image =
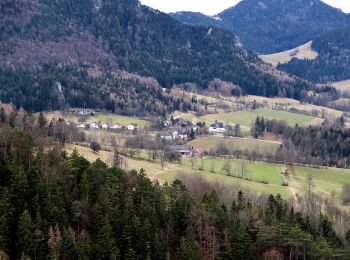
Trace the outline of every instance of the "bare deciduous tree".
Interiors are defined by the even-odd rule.
[[[231,161],[232,160],[228,159],[226,160],[225,160],[223,168],[223,170],[226,174],[226,175],[230,176],[232,173],[232,166]]]
[[[344,184],[342,188],[342,198],[343,202],[345,205],[350,204],[350,184]]]

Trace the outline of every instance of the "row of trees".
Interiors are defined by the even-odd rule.
[[[326,121],[323,125],[319,126],[300,127],[297,125],[293,127],[288,126],[285,122],[273,120],[268,120],[266,123],[266,130],[268,131],[282,136],[284,140],[284,144],[280,148],[277,155],[281,161],[286,162],[326,166],[334,166],[342,168],[350,168],[350,163],[349,159],[350,153],[350,131],[344,127],[344,120],[342,117],[334,124],[330,124]]]

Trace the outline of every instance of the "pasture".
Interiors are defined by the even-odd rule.
[[[306,43],[305,44],[293,49],[278,53],[271,54],[267,55],[260,55],[259,58],[260,58],[267,63],[269,63],[273,65],[273,66],[277,66],[280,62],[281,64],[285,63],[288,63],[292,58],[303,59],[308,59],[312,60],[317,58],[318,54],[316,51],[312,50],[312,41],[310,41]]]
[[[238,138],[234,138],[214,136],[201,136],[187,143],[195,148],[201,148],[211,150],[216,150],[218,146],[223,142],[230,151],[257,151],[263,154],[267,152],[272,153],[276,152],[280,145],[276,142],[254,139]]]
[[[190,121],[194,123],[201,122],[205,122],[207,126],[211,124],[217,119],[225,124],[240,124],[243,133],[249,132],[250,126],[254,123],[257,116],[262,116],[266,119],[273,119],[286,121],[290,126],[294,126],[297,124],[301,126],[316,125],[322,123],[323,119],[311,116],[293,113],[285,111],[275,110],[270,109],[266,108],[260,108],[262,109],[251,110],[232,112],[220,112],[216,114],[209,114],[199,117],[191,113],[183,114],[182,119]]]
[[[312,168],[296,166],[294,167],[289,167],[290,174],[293,179],[299,183],[299,185],[306,186],[306,179],[308,175],[312,176],[312,186],[316,191],[320,191],[327,195],[331,195],[334,192],[337,198],[341,195],[342,189],[343,184],[350,184],[350,170],[333,168]]]
[[[117,123],[121,125],[126,126],[130,124],[136,124],[141,127],[144,127],[148,125],[148,121],[134,117],[124,116],[106,112],[97,112],[92,116],[83,117],[71,113],[67,113],[58,111],[54,111],[52,112],[48,112],[44,115],[50,120],[54,119],[53,118],[57,119],[60,117],[66,119],[64,120],[70,121],[76,123],[83,119],[84,123],[88,123],[97,122],[105,123],[104,122],[113,124]]]
[[[306,193],[307,187],[307,180],[308,175],[312,175],[312,190],[327,197],[331,197],[332,193],[339,199],[341,197],[342,185],[350,182],[350,170],[330,168],[324,169],[295,166],[287,166],[280,164],[275,164],[260,162],[254,162],[231,159],[229,162],[231,166],[229,175],[224,166],[228,164],[228,159],[209,157],[203,159],[199,158],[193,160],[190,158],[182,159],[180,164],[166,162],[163,169],[159,162],[154,163],[143,159],[124,157],[124,162],[123,167],[128,170],[134,169],[139,171],[142,167],[146,172],[146,175],[152,180],[157,180],[161,183],[174,181],[179,174],[186,174],[199,176],[209,181],[217,182],[230,185],[239,185],[259,193],[272,194],[280,194],[285,198],[289,198],[297,194],[301,195]],[[89,148],[80,146],[67,144],[65,150],[70,154],[74,148],[87,159],[92,162],[99,158],[103,161],[110,165],[112,161],[112,152],[102,151],[96,154]],[[286,166],[289,171],[289,186],[282,186],[285,177],[280,173]],[[141,157],[145,158],[141,151]]]
[[[350,80],[346,80],[342,81],[331,83],[331,87],[332,86],[338,90],[341,91],[346,91],[350,90]]]

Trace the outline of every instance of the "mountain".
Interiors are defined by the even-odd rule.
[[[5,0],[0,3],[1,16],[0,21],[0,68],[3,75],[10,70],[13,75],[10,82],[5,78],[0,87],[0,99],[20,105],[25,102],[17,101],[31,98],[33,103],[42,99],[47,99],[51,95],[37,96],[43,86],[50,89],[52,83],[66,77],[72,81],[61,88],[66,100],[75,100],[68,105],[83,106],[86,102],[86,93],[94,93],[99,96],[98,91],[104,90],[104,96],[108,97],[105,102],[102,97],[96,102],[89,105],[104,108],[113,106],[114,97],[120,95],[120,91],[129,91],[121,88],[117,92],[109,85],[101,82],[111,82],[108,78],[100,79],[98,83],[87,77],[77,92],[67,87],[82,78],[75,75],[85,74],[87,69],[97,67],[105,73],[115,71],[127,71],[145,77],[153,77],[164,87],[170,88],[175,84],[191,82],[205,88],[209,82],[215,78],[235,83],[247,93],[260,95],[275,96],[281,91],[286,90],[288,96],[298,98],[302,89],[309,88],[308,84],[279,72],[264,63],[255,55],[243,49],[237,37],[228,31],[200,26],[186,25],[177,21],[168,15],[142,5],[136,0],[59,0],[55,1],[45,0]],[[54,109],[58,107],[45,102],[42,108]],[[14,85],[26,87],[13,91]],[[44,79],[40,83],[35,81],[36,78]],[[88,68],[80,72],[81,65]],[[89,80],[99,85],[91,86]],[[43,75],[49,73],[44,77],[36,77],[37,74]],[[118,80],[113,84],[122,84]],[[26,109],[33,110],[32,105]],[[28,84],[17,84],[28,81]]]
[[[208,16],[199,12],[183,11],[179,12],[171,13],[169,15],[173,16],[176,19],[186,24],[198,25],[211,26],[217,26],[217,21],[214,17]]]
[[[350,25],[350,20],[349,16],[338,9],[332,7],[319,0],[243,0],[235,6],[220,13],[213,18],[204,19],[192,18],[192,16],[198,17],[198,14],[194,14],[186,13],[186,15],[176,14],[173,16],[180,21],[206,25],[212,23],[217,27],[226,29],[235,33],[240,39],[246,48],[257,53],[274,53],[294,48],[307,42],[324,33]]]
[[[350,27],[342,29],[336,30],[325,34],[314,39],[311,48],[319,54],[315,59],[310,59],[302,60],[293,58],[290,62],[283,64],[279,64],[277,67],[282,70],[314,82],[321,83],[326,83],[350,79]]]

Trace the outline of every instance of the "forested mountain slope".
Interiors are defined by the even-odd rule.
[[[196,83],[200,87],[205,87],[210,80],[217,78],[235,83],[241,87],[246,93],[271,96],[276,96],[281,91],[286,90],[288,96],[299,98],[301,90],[310,87],[307,83],[287,76],[264,64],[253,54],[243,49],[235,36],[226,31],[198,26],[185,25],[165,14],[141,5],[137,0],[86,0],[82,1],[70,0],[51,1],[47,0],[5,0],[0,3],[1,14],[0,21],[0,66],[2,73],[15,73],[17,79],[9,83],[3,83],[0,87],[0,98],[12,101],[17,105],[21,105],[16,99],[16,94],[12,89],[19,81],[23,82],[28,71],[32,76],[50,70],[52,81],[58,81],[55,71],[59,70],[61,76],[79,73],[79,70],[72,72],[70,68],[82,66],[91,67],[96,66],[102,70],[123,70],[149,77],[154,77],[164,87],[170,87],[174,84],[190,82]],[[36,89],[43,83],[34,81],[26,86],[34,100],[45,97],[35,95]],[[80,97],[74,105],[84,106],[84,100]],[[98,92],[103,85],[94,85],[94,92]],[[107,90],[109,97],[120,93]],[[87,83],[85,90],[90,91],[92,86]],[[45,105],[41,108],[58,108],[54,106]],[[71,95],[70,90],[65,90],[65,95]],[[36,109],[28,104],[27,109]],[[69,87],[61,84],[63,89]],[[20,95],[25,91],[21,88]]]
[[[316,38],[314,40],[312,44],[312,49],[316,51],[319,54],[317,58],[313,60],[303,60],[293,59],[288,63],[279,65],[278,68],[306,79],[314,82],[325,83],[350,79],[350,27],[347,28],[336,30]]]
[[[173,15],[179,20],[188,23],[212,25],[229,30],[238,35],[246,48],[258,53],[266,54],[279,52],[294,48],[324,33],[350,25],[350,20],[349,16],[338,9],[332,7],[320,0],[243,0],[235,6],[224,11],[209,20],[204,18],[198,19],[199,15],[188,12],[181,12]]]

